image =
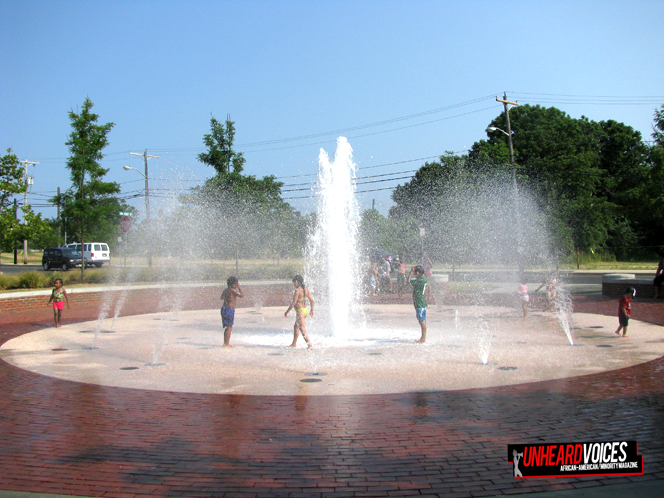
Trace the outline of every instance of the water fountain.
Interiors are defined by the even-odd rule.
[[[356,166],[352,160],[352,149],[346,138],[340,137],[337,141],[337,147],[334,158],[331,162],[328,155],[322,148],[319,157],[317,225],[310,238],[306,254],[305,280],[321,302],[327,304],[329,323],[332,335],[339,339],[348,339],[352,325],[350,316],[357,315],[360,288],[357,284],[357,273],[359,266],[357,243],[357,232],[359,221],[359,209],[355,197],[355,182]]]
[[[468,290],[454,294],[458,302],[443,302],[429,308],[428,344],[415,344],[419,331],[412,304],[359,304],[357,229],[359,217],[354,188],[356,170],[349,141],[340,137],[333,160],[322,150],[319,156],[318,223],[312,231],[306,253],[305,280],[317,299],[317,318],[308,322],[315,350],[285,349],[291,338],[293,317],[283,318],[284,307],[265,304],[272,299],[263,288],[255,293],[255,301],[240,302],[233,334],[234,350],[223,350],[217,341],[222,333],[218,309],[187,311],[186,298],[192,288],[181,287],[175,297],[163,287],[153,292],[160,302],[158,314],[130,317],[119,316],[128,294],[122,292],[115,303],[113,331],[94,352],[86,352],[77,334],[94,328],[94,324],[72,324],[52,332],[27,334],[5,344],[11,351],[4,356],[24,368],[77,381],[153,389],[252,394],[331,394],[399,392],[417,390],[439,390],[498,385],[588,373],[588,368],[617,368],[621,350],[598,357],[596,348],[567,348],[572,341],[571,300],[560,288],[556,314],[534,313],[523,320],[516,306],[516,270],[497,291],[489,283],[467,282]],[[495,182],[489,185],[475,184],[472,191],[460,189],[449,198],[448,211],[438,210],[431,223],[440,223],[440,246],[482,264],[515,266],[513,258],[540,258],[539,263],[546,262],[546,229],[534,203],[524,194],[520,204],[530,213],[520,221],[519,248],[515,248],[512,226],[510,190]],[[202,234],[215,235],[205,223],[219,214],[213,211],[207,216],[198,215],[199,225],[186,218],[180,233],[213,247],[218,240],[201,241]],[[575,316],[576,329],[596,327],[602,320],[594,316]],[[99,319],[105,319],[112,304],[109,298],[101,307]],[[627,350],[620,361],[628,363],[636,360]],[[647,345],[645,332],[643,348],[663,347],[655,341]],[[40,348],[58,357],[39,356]],[[600,332],[589,341],[604,341]]]

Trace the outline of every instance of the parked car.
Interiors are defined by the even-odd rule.
[[[85,258],[86,266],[90,266],[94,265],[98,268],[102,267],[104,263],[110,263],[110,251],[107,244],[98,242],[92,242],[90,243],[85,243],[85,249],[83,252]],[[80,252],[82,248],[80,243],[72,243],[65,246],[66,247],[72,248]]]
[[[48,248],[43,251],[42,266],[46,272],[52,268],[58,268],[65,271],[77,266],[81,266],[82,262],[82,258],[81,253],[72,248],[64,247],[59,248]]]

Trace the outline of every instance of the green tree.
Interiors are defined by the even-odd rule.
[[[278,182],[274,176],[257,177],[242,174],[244,159],[242,153],[233,150],[235,128],[229,117],[224,125],[211,118],[211,134],[203,136],[209,151],[198,156],[200,161],[213,167],[216,173],[201,186],[193,188],[191,193],[180,197],[184,207],[169,221],[197,233],[205,232],[207,237],[201,238],[194,251],[227,259],[233,257],[282,257],[293,254],[301,254],[305,244],[305,238],[302,232],[303,224],[298,220],[292,207],[281,198],[282,182]]]
[[[524,105],[510,109],[510,114],[519,187],[532,193],[541,210],[546,212],[556,226],[565,225],[572,228],[570,245],[583,248],[604,247],[609,243],[633,239],[629,226],[622,223],[624,211],[618,203],[628,196],[631,187],[620,180],[629,170],[632,176],[639,177],[643,172],[642,166],[643,150],[639,150],[640,136],[634,130],[614,121],[596,123],[585,118],[575,119],[558,109]],[[499,131],[492,131],[486,144],[476,144],[472,149],[479,151],[492,145],[504,151],[507,137]],[[488,125],[500,128],[505,120],[503,112]]]
[[[198,155],[199,161],[213,167],[216,171],[218,175],[231,174],[231,169],[236,173],[242,173],[244,165],[246,161],[241,152],[236,152],[233,148],[235,133],[235,123],[231,120],[228,114],[225,124],[218,121],[212,116],[210,123],[211,125],[211,133],[204,135],[203,141],[208,150]]]
[[[643,244],[659,254],[660,256],[664,255],[664,105],[659,109],[655,111],[652,137],[654,142],[648,151],[649,179],[642,185],[638,196],[640,209],[637,213],[637,219],[643,238]]]
[[[392,197],[395,205],[389,213],[410,235],[410,250],[419,255],[423,249],[412,248],[415,244],[420,245],[434,261],[456,264],[467,263],[492,264],[515,264],[538,263],[551,260],[557,248],[551,244],[550,230],[554,226],[534,203],[526,190],[515,191],[510,168],[481,160],[474,162],[467,156],[459,156],[448,153],[437,161],[426,163],[407,184],[395,188]],[[418,228],[425,229],[421,239]]]
[[[22,223],[18,214],[14,212],[13,203],[15,196],[25,193],[27,187],[24,177],[24,172],[16,155],[12,153],[12,149],[8,149],[6,154],[0,158],[0,253],[4,250],[12,250],[18,240],[29,240],[43,231],[47,228],[40,214],[35,214],[30,205],[18,207],[22,213],[26,223]]]
[[[114,196],[121,191],[117,182],[106,182],[102,180],[109,170],[101,167],[100,162],[104,156],[102,152],[109,142],[107,136],[115,123],[97,124],[99,116],[91,111],[94,104],[87,96],[79,112],[72,111],[68,113],[72,129],[66,144],[71,152],[66,164],[70,172],[72,185],[62,196],[53,198],[52,202],[60,202],[63,207],[62,216],[68,220],[80,242],[84,243],[94,227],[98,227],[106,219],[113,214],[117,220],[118,203]],[[81,274],[84,279],[85,265],[82,265]]]

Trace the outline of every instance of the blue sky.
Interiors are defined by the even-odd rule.
[[[128,153],[146,150],[160,159],[150,159],[151,205],[168,209],[177,194],[213,175],[213,170],[196,161],[212,115],[223,121],[228,113],[237,125],[236,149],[246,154],[245,173],[260,176],[272,174],[285,183],[284,197],[303,213],[312,209],[311,191],[292,190],[313,186],[321,146],[332,156],[338,135],[347,136],[359,168],[358,200],[364,209],[374,201],[385,215],[390,205],[389,189],[404,181],[426,161],[449,151],[461,152],[486,135],[484,129],[503,107],[494,100],[506,90],[509,100],[558,107],[577,119],[581,114],[597,121],[615,118],[651,137],[653,111],[664,103],[664,44],[660,43],[664,25],[664,1],[515,1],[504,3],[485,1],[147,1],[66,1],[0,0],[0,73],[0,147],[39,164],[29,169],[35,180],[28,200],[48,218],[56,215],[45,199],[70,185],[65,142],[71,130],[67,113],[90,97],[102,122],[115,122],[102,165],[110,169],[106,179],[121,183],[123,195],[140,210],[143,205],[141,175],[121,169],[125,164],[142,170],[142,159]]]

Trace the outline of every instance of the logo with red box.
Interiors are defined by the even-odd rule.
[[[603,476],[626,475],[643,475],[643,461],[642,456],[638,455],[638,443],[634,441],[613,441],[605,442],[568,443],[556,444],[508,444],[508,462],[513,465],[513,474],[515,478],[542,478],[572,476]]]

